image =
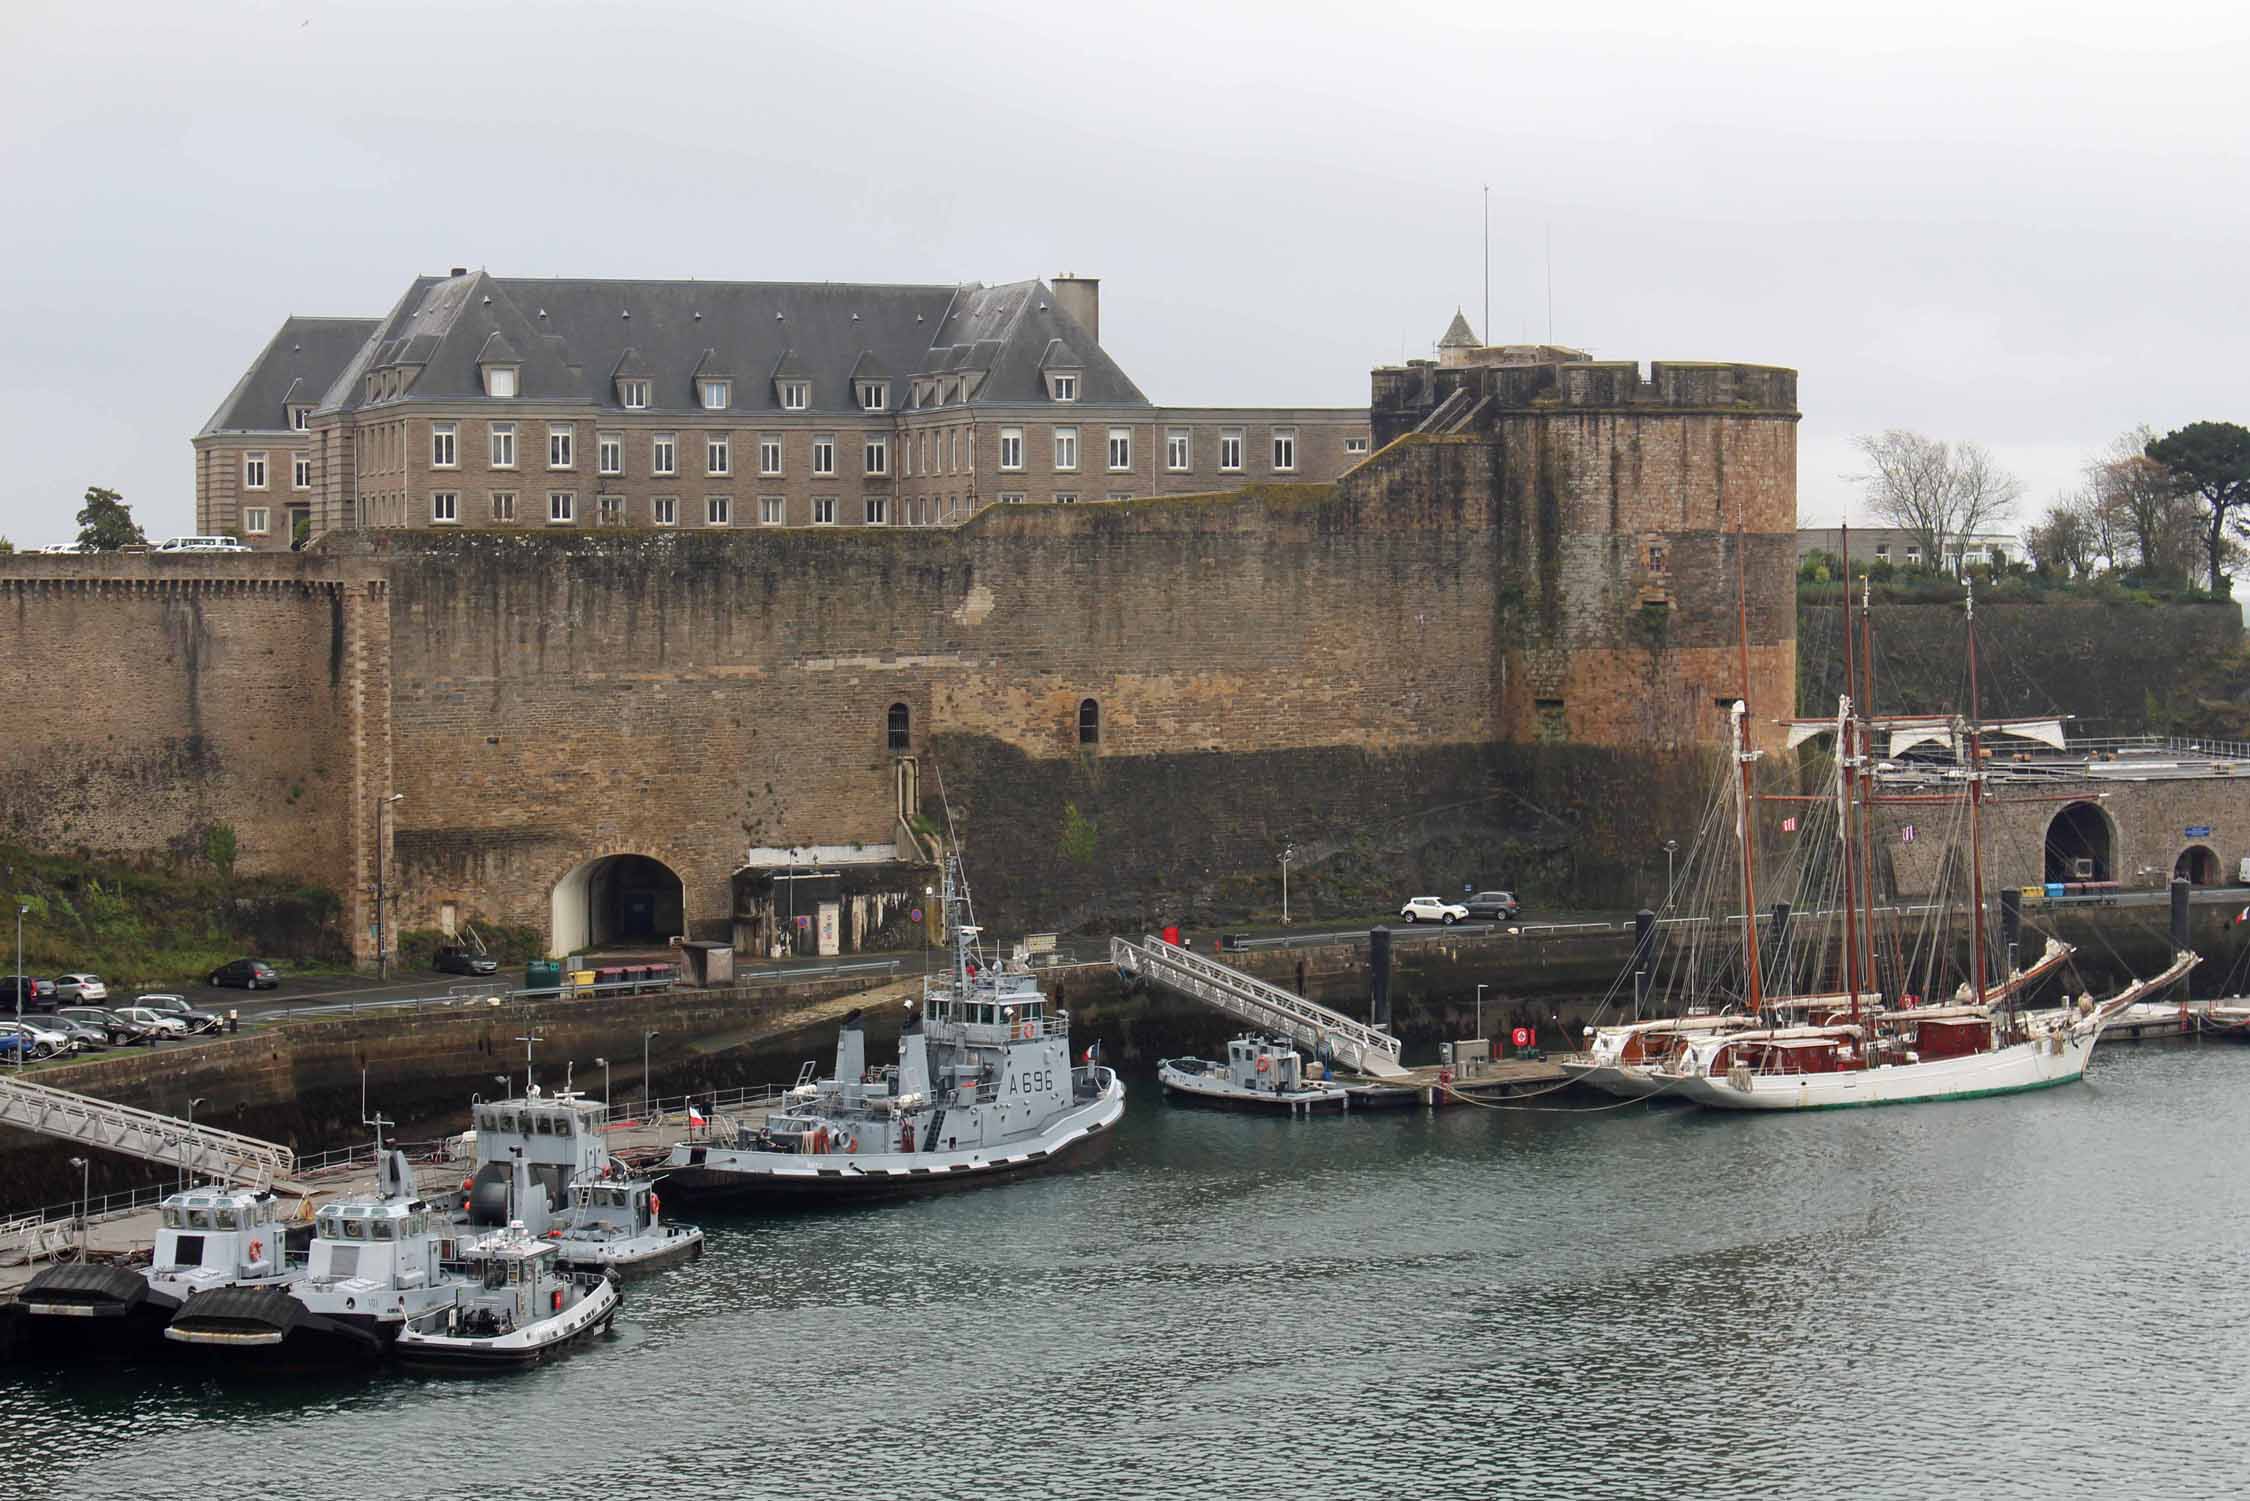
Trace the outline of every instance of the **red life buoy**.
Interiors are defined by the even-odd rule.
[[[660,1216],[660,1199],[653,1189],[649,1195],[649,1209],[652,1220]]]
[[[1261,1056],[1256,1059],[1255,1070],[1258,1074],[1263,1074],[1269,1071],[1271,1059],[1265,1056]]]
[[[551,1292],[551,1310],[558,1313],[561,1309],[563,1302],[563,1294],[560,1289],[556,1289]]]
[[[254,1239],[249,1242],[248,1246],[250,1261],[256,1262],[262,1259],[263,1245],[261,1240]]]

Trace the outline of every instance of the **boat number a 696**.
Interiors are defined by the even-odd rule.
[[[1028,1093],[1051,1092],[1053,1085],[1051,1070],[1043,1069],[1015,1074],[1011,1082],[1010,1093]]]

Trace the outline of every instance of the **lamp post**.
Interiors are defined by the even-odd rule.
[[[20,1069],[24,1064],[28,1047],[27,1036],[21,1030],[23,1015],[23,989],[25,982],[23,963],[23,921],[29,910],[28,904],[19,902],[16,932],[16,960],[14,980],[15,996],[15,1018],[18,1025],[15,1059]]]
[[[644,1066],[643,1073],[644,1117],[650,1113],[652,1102],[649,1043],[653,1037],[660,1034],[659,1030],[644,1030]]]
[[[1667,890],[1664,905],[1667,911],[1672,904],[1674,887],[1674,858],[1678,847],[1677,840],[1667,839],[1663,846],[1667,859]]]
[[[598,1057],[595,1061],[604,1070],[604,1091],[605,1121],[611,1111],[611,1066],[606,1057]]]
[[[1485,1036],[1481,1022],[1481,1002],[1483,990],[1487,988],[1487,984],[1477,984],[1476,989],[1476,1035],[1480,1038]]]
[[[87,1259],[89,1230],[88,1223],[88,1213],[90,1194],[90,1159],[82,1157],[73,1157],[69,1159],[71,1165],[80,1167],[82,1172],[82,1189],[79,1207],[80,1258],[82,1263]]]
[[[389,973],[390,936],[386,918],[386,844],[383,827],[383,814],[404,799],[402,794],[392,793],[379,801],[377,828],[376,935],[379,979],[387,981]],[[392,825],[395,830],[395,812],[392,812]]]
[[[533,1073],[533,1045],[544,1038],[534,1027],[527,1028],[527,1033],[517,1036],[514,1040],[524,1042],[526,1050],[526,1089],[527,1099],[531,1097],[535,1084]]]
[[[1280,857],[1282,900],[1282,922],[1285,927],[1290,925],[1288,883],[1289,868],[1295,853],[1293,843],[1286,843]]]
[[[196,1109],[206,1101],[206,1097],[191,1097],[188,1105],[187,1118],[188,1131],[182,1139],[182,1151],[180,1188],[184,1190],[187,1185],[188,1175],[187,1159],[189,1146],[194,1137],[194,1117]]]

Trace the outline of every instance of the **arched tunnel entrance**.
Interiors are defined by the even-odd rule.
[[[2045,880],[2049,882],[2102,881],[2114,880],[2115,856],[2110,824],[2097,803],[2075,802],[2058,811],[2048,825],[2045,841]]]
[[[662,861],[641,855],[625,854],[598,858],[581,864],[556,883],[552,896],[552,953],[559,956],[612,947],[660,945],[684,933],[684,882]]]
[[[2206,845],[2192,843],[2182,851],[2175,864],[2174,877],[2185,879],[2195,886],[2213,886],[2221,883],[2221,866],[2216,852]]]

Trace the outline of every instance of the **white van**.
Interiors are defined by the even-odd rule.
[[[164,539],[154,550],[159,554],[174,553],[246,553],[252,550],[236,538],[220,536],[183,536]]]

